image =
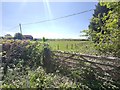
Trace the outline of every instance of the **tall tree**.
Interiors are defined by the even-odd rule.
[[[94,11],[93,18],[91,20],[89,27],[89,34],[94,42],[95,42],[97,50],[98,50],[103,53],[114,56],[120,57],[120,42],[119,44],[120,40],[120,20],[119,22],[120,18],[120,2],[100,2],[96,8],[95,13]],[[104,7],[104,9],[106,8],[106,10],[105,10],[101,9],[103,10],[100,9],[102,7]],[[99,7],[99,9],[97,8]]]
[[[23,35],[21,33],[17,33],[14,35],[14,39],[18,39],[22,40],[23,39]]]
[[[105,34],[106,35],[101,35],[102,37],[100,42],[102,43],[103,41],[106,43],[102,44],[98,45],[98,49],[100,46],[101,45],[101,50],[109,53],[115,56],[120,57],[120,20],[119,22],[120,18],[120,1],[118,2],[103,2],[105,3],[101,2],[100,4],[101,6],[105,6],[110,9],[113,9],[109,11],[108,14],[103,17],[102,20],[104,20],[109,17],[110,18],[105,21],[103,29],[106,31]]]
[[[102,19],[104,16],[105,15],[108,13],[109,10],[110,9],[105,6],[101,6],[100,3],[98,3],[95,10],[94,11],[93,18],[92,18],[89,26],[90,32],[92,34],[90,34],[93,41],[99,43],[99,38],[100,40],[99,35],[99,33],[102,33],[103,35],[104,31],[102,28],[104,24],[105,20],[102,20]],[[106,17],[106,19],[107,19],[107,18]]]

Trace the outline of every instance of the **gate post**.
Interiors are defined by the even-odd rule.
[[[51,71],[51,52],[49,48],[44,48],[43,57],[43,66],[49,71]]]

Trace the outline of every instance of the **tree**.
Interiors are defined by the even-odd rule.
[[[99,33],[100,33],[104,34],[104,30],[102,28],[104,24],[105,20],[102,20],[103,17],[105,17],[103,16],[107,14],[110,9],[105,6],[101,6],[100,3],[98,3],[95,10],[94,11],[93,18],[91,20],[89,27],[90,31],[89,32],[91,33],[89,33],[91,37],[91,38],[95,43],[99,43],[99,38],[100,40]],[[107,17],[106,19],[108,19]]]
[[[103,17],[102,20],[104,20],[109,17],[110,18],[105,21],[103,29],[106,31],[105,35],[101,35],[102,37],[100,42],[102,43],[99,45],[98,46],[99,49],[101,44],[101,50],[106,52],[107,54],[107,52],[115,56],[120,57],[120,20],[119,22],[120,18],[120,1],[118,2],[103,2],[105,3],[101,2],[101,4],[100,2],[101,6],[105,6],[110,9],[113,9],[109,11],[108,14]],[[105,43],[103,44],[102,42],[104,41]]]
[[[17,33],[14,35],[14,39],[18,39],[22,40],[23,39],[23,35],[21,33]]]
[[[12,39],[13,38],[10,34],[6,34],[4,37],[7,39]]]
[[[44,36],[42,39],[43,42],[46,42],[47,40]]]
[[[104,10],[103,11],[109,10],[108,11],[104,13],[105,12],[101,12],[101,9],[98,10],[97,6],[96,9],[97,10],[99,11],[96,15],[95,13],[97,12],[94,12],[93,18],[91,20],[89,28],[89,34],[96,45],[96,49],[103,53],[107,54],[105,55],[110,55],[120,57],[120,20],[119,22],[120,18],[120,1],[118,2],[99,2],[99,7],[105,7],[108,9]]]

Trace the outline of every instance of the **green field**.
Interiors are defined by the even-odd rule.
[[[51,49],[54,50],[58,50],[67,51],[80,53],[85,54],[96,54],[97,53],[94,47],[94,44],[90,41],[48,41],[49,44]]]
[[[74,41],[71,41],[67,40],[69,41],[65,40],[59,40],[51,41],[49,40],[45,43],[48,43],[52,51],[53,50],[57,50],[66,51],[79,53],[86,54],[96,55],[97,51],[95,50],[94,43],[90,41],[76,41],[72,40]],[[35,43],[36,41],[30,41],[31,43]],[[8,42],[12,42],[9,40],[6,41]],[[38,41],[38,42],[42,43],[42,41]],[[2,41],[5,42],[6,40]]]

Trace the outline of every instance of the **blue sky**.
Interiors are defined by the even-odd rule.
[[[2,33],[0,33],[0,35],[11,34],[13,37],[15,33],[20,32],[18,24],[21,23],[22,25],[22,33],[25,35],[31,35],[35,38],[42,38],[43,36],[47,38],[75,38],[77,39],[82,38],[84,37],[80,37],[80,31],[85,30],[83,29],[88,29],[88,26],[92,17],[92,15],[94,11],[92,11],[81,14],[75,16],[69,17],[62,19],[42,23],[38,23],[25,25],[24,24],[28,23],[32,23],[37,22],[48,19],[51,19],[76,13],[84,11],[91,9],[95,9],[95,4],[96,6],[97,2],[35,2],[37,3],[29,2],[3,2],[2,5]]]

